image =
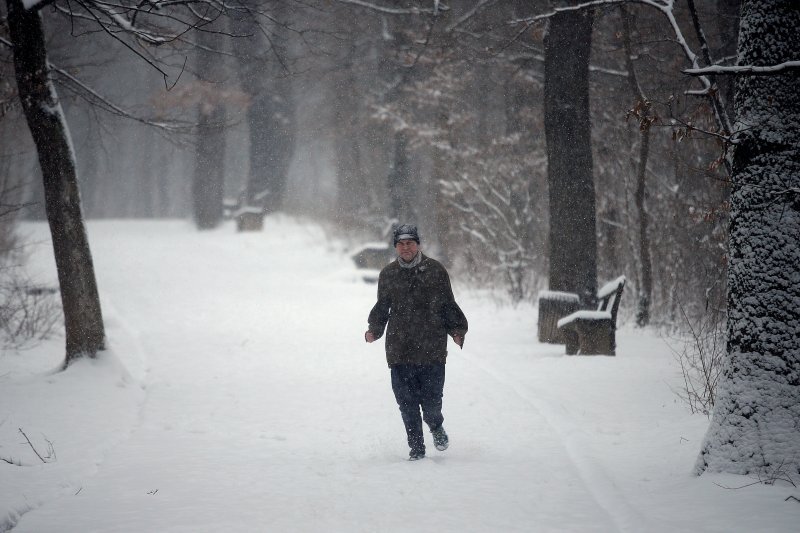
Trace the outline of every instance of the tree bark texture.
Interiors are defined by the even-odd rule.
[[[741,76],[736,79],[735,112],[736,119],[729,236],[727,353],[728,359],[711,422],[695,468],[699,474],[704,471],[750,474],[800,473],[800,92],[800,78],[796,72],[769,76]],[[738,65],[773,65],[800,58],[800,11],[792,0],[745,0],[743,4],[738,49]]]
[[[544,116],[547,151],[550,217],[549,248],[549,285],[551,290],[577,293],[585,307],[595,304],[597,249],[595,199],[591,145],[591,132],[588,83],[593,15],[590,9],[558,13],[550,18],[548,31],[545,37],[545,89]]]
[[[91,253],[85,229],[77,180],[75,159],[66,122],[48,70],[44,31],[40,12],[26,10],[21,0],[7,0],[9,30],[13,48],[16,81],[25,116],[36,147],[42,174],[45,194],[45,207],[52,239],[65,321],[66,345],[66,365],[81,357],[95,357],[105,346],[105,332]]]

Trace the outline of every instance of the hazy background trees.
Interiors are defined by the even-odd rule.
[[[202,159],[215,151],[219,177],[213,198],[215,213],[223,213],[222,199],[322,220],[336,235],[347,235],[351,244],[384,238],[392,220],[413,219],[419,224],[426,249],[476,285],[503,289],[513,301],[533,300],[537,291],[548,286],[551,237],[544,111],[546,18],[526,24],[522,21],[546,12],[544,3],[461,1],[444,4],[427,3],[261,2],[249,6],[265,16],[264,24],[251,27],[243,10],[192,39],[194,45],[164,53],[176,86],[167,91],[160,72],[107,36],[75,28],[51,6],[43,12],[53,62],[107,98],[137,115],[183,125],[169,130],[122,117],[75,91],[60,91],[72,133],[85,216],[89,218],[194,217],[196,171],[212,167]],[[714,306],[724,306],[728,185],[719,142],[695,129],[713,129],[713,114],[707,100],[685,92],[696,87],[695,79],[679,74],[687,62],[659,12],[633,2],[627,5],[628,30],[618,5],[594,8],[588,78],[589,128],[596,223],[597,277],[601,282],[625,273],[631,282],[620,314],[630,317],[645,300],[649,322],[671,327]],[[23,216],[42,217],[42,192],[31,144],[11,96],[0,121],[4,137],[17,136],[13,150],[4,142],[0,162],[5,178],[24,185],[18,202],[33,204]],[[738,12],[731,1],[698,5],[701,23],[717,58],[730,52],[735,42]],[[678,7],[674,15],[687,28],[693,27],[689,12]],[[204,126],[203,109],[227,110]],[[216,133],[213,141],[200,133],[211,128]],[[692,47],[697,45],[694,34],[686,33]]]

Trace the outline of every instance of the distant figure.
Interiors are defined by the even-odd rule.
[[[387,362],[391,371],[391,383],[404,423],[410,448],[409,461],[425,458],[425,447],[422,426],[423,418],[431,430],[434,446],[441,451],[446,450],[450,442],[443,426],[442,404],[448,334],[461,349],[468,327],[467,319],[455,301],[447,271],[439,262],[426,256],[419,249],[420,239],[416,225],[404,224],[394,230],[393,241],[398,258],[382,269],[379,276],[377,301],[368,317],[369,328],[365,333],[366,342],[371,343],[381,337],[388,322],[387,336],[385,345]]]

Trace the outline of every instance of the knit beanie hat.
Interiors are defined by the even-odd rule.
[[[414,240],[418,245],[420,242],[420,240],[417,228],[416,226],[409,224],[402,224],[395,229],[393,235],[393,244],[395,247],[400,240]]]

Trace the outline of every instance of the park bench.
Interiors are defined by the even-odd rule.
[[[615,355],[616,341],[615,342],[616,321],[620,300],[626,280],[623,275],[601,287],[597,292],[598,306],[597,311],[587,310],[576,311],[558,320],[557,325],[565,340],[567,355],[579,354],[584,355]]]
[[[388,244],[382,243],[367,243],[358,249],[350,256],[360,273],[363,280],[369,283],[377,283],[380,270],[393,260],[395,256],[394,251]]]

